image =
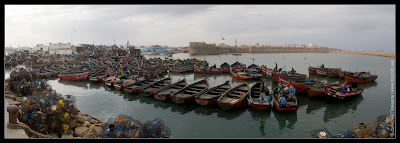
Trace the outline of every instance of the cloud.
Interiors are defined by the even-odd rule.
[[[234,44],[234,39],[238,39],[238,45],[261,44],[282,45],[291,43],[306,44],[311,42],[320,46],[339,48],[351,48],[369,50],[377,50],[377,47],[383,48],[387,51],[394,51],[395,46],[395,5],[389,5],[29,5],[25,6],[5,5],[6,45],[16,45],[22,42],[30,41],[28,45],[35,45],[44,41],[50,42],[75,41],[72,43],[93,43],[114,44],[114,39],[119,43],[124,43],[128,40],[135,45],[147,45],[157,44],[173,46],[187,46],[192,41],[203,41],[209,43],[219,43]]]

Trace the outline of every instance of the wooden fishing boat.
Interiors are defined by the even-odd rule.
[[[217,99],[217,103],[219,107],[225,110],[227,110],[239,107],[243,104],[250,91],[250,89],[247,83],[246,83],[239,85],[227,91],[221,96]]]
[[[363,90],[364,89],[358,88],[354,91],[346,91],[342,90],[342,87],[338,85],[329,85],[331,86],[325,85],[325,92],[328,97],[332,97],[338,99],[342,99],[342,100],[349,97],[358,95],[362,94]]]
[[[270,105],[271,105],[271,101],[267,101],[267,96],[270,96],[270,92],[268,88],[264,85],[263,88],[264,88],[264,92],[261,93],[260,90],[262,83],[263,82],[259,82],[255,84],[251,87],[251,91],[250,94],[247,98],[248,103],[255,109],[258,110],[265,110],[269,109]],[[266,102],[264,102],[260,101],[260,97],[261,97],[264,96]]]
[[[346,72],[344,76],[345,76],[345,80],[348,81],[353,81],[353,80],[358,83],[372,82],[373,81],[377,79],[377,75],[376,74],[374,75],[370,75],[369,72]]]
[[[90,81],[102,81],[104,77],[105,79],[107,77],[107,73],[103,70],[101,70],[91,75],[89,78]]]
[[[194,72],[205,73],[221,73],[221,72],[220,68],[216,68],[208,67],[208,69],[205,69],[205,67],[194,64],[193,68]]]
[[[163,79],[162,79],[144,88],[143,89],[141,92],[142,95],[145,96],[153,96],[155,92],[156,93],[159,90],[171,84],[171,78],[165,78]]]
[[[309,75],[316,75],[317,73],[316,68],[311,66],[310,65],[308,69],[309,71]]]
[[[287,104],[284,106],[283,106],[279,104],[279,99],[281,98],[280,94],[284,92],[279,91],[278,92],[278,87],[277,87],[273,90],[273,94],[272,98],[274,106],[278,111],[296,111],[298,107],[297,100],[296,96],[295,95],[292,99],[287,96],[289,95],[285,95],[285,92],[284,95],[284,96],[286,100]],[[288,94],[287,92],[286,94]]]
[[[186,79],[183,79],[175,83],[165,87],[159,90],[158,92],[154,93],[154,95],[155,99],[162,100],[167,100],[171,98],[171,94],[172,94],[179,90],[183,88],[187,85]]]
[[[52,63],[42,63],[40,64],[32,65],[32,68],[42,68],[48,66],[52,65],[50,64]]]
[[[328,68],[327,75],[329,77],[339,78],[339,73],[341,72],[341,68]]]
[[[226,63],[224,63],[220,66],[221,68],[221,72],[224,73],[229,73],[230,71],[230,65],[229,64],[225,62]]]
[[[281,83],[285,86],[289,87],[291,84],[296,90],[296,92],[307,92],[308,87],[307,86],[305,82],[306,81],[297,81],[297,82],[294,80],[286,78],[286,79],[279,77],[279,79],[280,83]]]
[[[176,72],[180,73],[193,71],[193,65],[191,64],[187,65],[177,66],[172,66],[168,69],[172,72]]]
[[[73,72],[62,72],[58,74],[58,76],[60,79],[71,80],[78,80],[87,79],[88,76],[88,72],[86,71],[75,71]]]
[[[267,77],[272,77],[272,73],[273,69],[269,68],[265,67],[267,66],[262,66],[261,68],[263,73],[264,72],[265,73]]]
[[[248,73],[240,71],[237,69],[231,69],[232,76],[235,78],[242,79],[251,79],[254,77],[252,76]]]
[[[187,102],[193,101],[195,100],[195,96],[196,96],[205,92],[206,91],[207,91],[209,85],[206,79],[203,79],[187,86],[177,91],[171,95],[171,97],[172,101],[178,104],[189,103]]]
[[[230,67],[232,68],[230,69],[238,69],[243,66],[243,64],[237,61],[238,62],[233,63]]]
[[[325,89],[325,87],[324,83],[320,83],[322,82],[318,83],[308,86],[307,92],[308,96],[316,96],[321,97],[326,96]]]
[[[139,82],[135,82],[134,84],[124,87],[123,88],[125,92],[132,93],[140,93],[140,90],[148,85],[152,84],[152,83],[157,81],[157,76],[153,76],[151,77],[150,77],[145,80]]]
[[[196,103],[203,106],[205,105],[209,105],[217,103],[217,99],[224,93],[230,89],[231,87],[228,80],[226,82],[222,84],[212,88],[208,90],[203,93],[196,96],[195,99]]]
[[[328,69],[326,68],[316,68],[316,71],[317,75],[327,76],[328,72]]]
[[[306,75],[297,73],[283,71],[280,73],[272,73],[272,78],[278,83],[280,83],[280,79],[281,79],[290,80],[288,79],[299,81],[305,81],[306,77]]]

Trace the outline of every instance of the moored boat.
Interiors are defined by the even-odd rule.
[[[220,67],[221,67],[221,72],[224,73],[229,73],[230,71],[230,65],[228,63],[224,62]]]
[[[377,79],[377,75],[376,74],[374,75],[369,74],[369,72],[347,72],[343,75],[345,76],[345,80],[348,81],[354,81],[358,83],[372,82],[373,81]]]
[[[362,94],[363,90],[362,88],[357,88],[357,89],[353,91],[349,91],[345,90],[347,91],[342,90],[342,87],[338,85],[329,85],[331,86],[325,85],[325,92],[328,97],[332,97],[338,99],[342,99],[342,100],[346,98]]]
[[[280,92],[277,86],[273,91],[272,99],[273,101],[274,107],[279,111],[296,111],[298,107],[297,100],[296,96],[292,97],[294,98],[289,98],[288,93],[283,93],[281,90]],[[281,93],[284,96],[287,104],[285,105],[280,105],[279,102],[280,97],[281,99]]]
[[[317,75],[327,76],[328,74],[328,69],[326,68],[316,68],[316,71]]]
[[[273,69],[265,67],[267,66],[262,66],[261,68],[263,73],[267,74],[266,75],[266,77],[272,77],[272,71]]]
[[[242,79],[251,79],[254,77],[252,76],[248,73],[240,71],[237,69],[231,69],[232,76],[235,78]]]
[[[58,76],[60,79],[71,80],[80,80],[87,79],[88,76],[88,72],[86,71],[76,71],[74,72],[62,72],[58,74]]]
[[[243,104],[250,91],[250,89],[247,83],[246,83],[239,85],[227,91],[221,96],[217,99],[217,103],[219,107],[225,110],[227,110],[239,107]]]
[[[308,69],[309,71],[309,75],[316,75],[317,73],[316,68],[311,66],[310,65]]]
[[[163,79],[162,79],[144,88],[143,89],[141,92],[142,95],[145,96],[153,96],[155,92],[156,92],[161,89],[171,84],[171,78],[165,78]]]
[[[307,92],[308,96],[316,96],[321,97],[326,96],[325,89],[325,85],[322,83],[318,83],[308,86]]]
[[[177,91],[183,88],[187,85],[186,79],[183,79],[179,81],[163,88],[158,91],[155,93],[154,94],[155,99],[162,100],[167,100],[171,98],[171,94],[172,94]]]
[[[251,91],[250,94],[247,98],[249,105],[251,105],[254,109],[261,110],[266,110],[270,108],[271,102],[272,101],[267,101],[267,96],[270,96],[270,92],[268,88],[264,85],[263,87],[262,84],[262,82],[259,82],[255,84],[251,87]],[[260,91],[261,85],[262,87],[264,92],[260,92],[261,90]],[[264,97],[264,100],[261,98]]]
[[[103,70],[101,70],[91,75],[89,78],[90,81],[102,81],[104,77],[105,79],[107,77],[107,73]]]
[[[196,96],[195,99],[196,103],[200,105],[208,105],[215,104],[220,96],[231,88],[231,87],[228,80],[226,82],[222,84],[212,88],[208,90],[203,93]]]
[[[171,95],[171,97],[172,101],[178,104],[189,103],[187,102],[194,101],[195,97],[196,96],[203,93],[204,92],[208,89],[208,83],[206,79],[204,79],[199,81],[198,81],[189,85],[177,91]]]
[[[205,67],[194,64],[193,68],[194,72],[205,73],[221,73],[221,72],[220,68],[212,67]]]
[[[130,93],[140,93],[140,90],[145,87],[157,81],[157,76],[154,76],[150,77],[142,81],[136,82],[134,84],[124,87],[123,88],[124,91]]]
[[[339,78],[339,73],[341,72],[341,68],[328,68],[327,72],[327,76],[330,77]]]

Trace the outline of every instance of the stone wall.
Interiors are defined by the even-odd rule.
[[[304,47],[299,47],[279,46],[258,47],[253,46],[233,47],[221,47],[217,46],[214,44],[207,44],[204,42],[190,42],[189,47],[189,53],[193,55],[201,55],[214,54],[235,53],[328,53],[329,51],[327,47],[310,48]]]

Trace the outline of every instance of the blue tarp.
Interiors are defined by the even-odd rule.
[[[141,48],[141,52],[154,52],[152,51],[161,52],[169,52],[168,47],[144,47],[146,48]]]

